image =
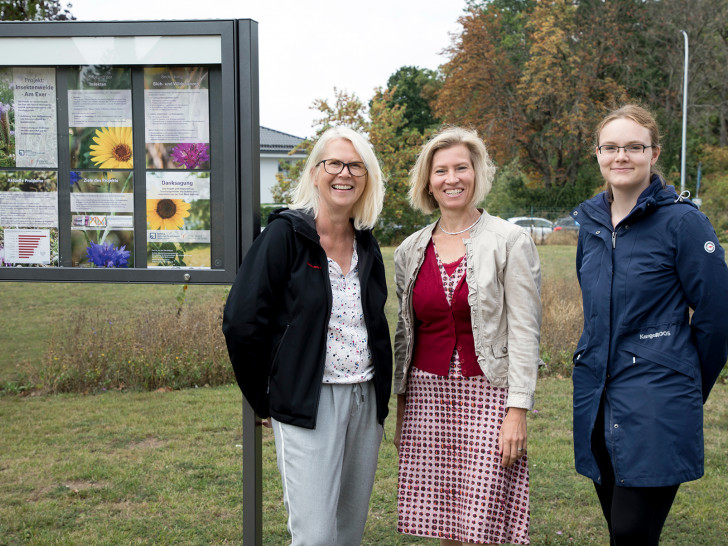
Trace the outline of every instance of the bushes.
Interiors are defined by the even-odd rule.
[[[46,393],[79,392],[95,392],[113,389],[154,390],[162,387],[176,389],[206,385],[213,386],[231,383],[234,379],[221,330],[222,302],[208,302],[197,306],[179,307],[175,310],[169,308],[128,319],[99,321],[96,315],[77,316],[69,330],[54,334],[40,366],[27,365],[23,371],[27,382],[34,390]]]

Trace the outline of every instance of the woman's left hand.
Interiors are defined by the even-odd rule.
[[[508,467],[525,454],[527,446],[527,427],[526,416],[527,410],[523,408],[509,407],[502,424],[499,437],[499,452],[501,456],[501,463],[503,467]]]

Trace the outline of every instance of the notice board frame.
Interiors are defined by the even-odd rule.
[[[134,138],[134,246],[135,267],[72,267],[68,261],[71,215],[68,205],[70,177],[68,146],[68,106],[64,83],[64,71],[83,64],[72,58],[61,62],[52,56],[50,63],[37,62],[32,65],[56,68],[57,92],[56,96],[58,143],[58,162],[57,166],[59,251],[58,267],[0,267],[0,281],[207,284],[231,284],[234,279],[245,252],[259,232],[260,219],[259,192],[258,37],[257,21],[243,19],[237,20],[88,22],[0,22],[0,68],[32,66],[14,62],[8,46],[33,42],[43,44],[43,39],[94,38],[114,38],[128,46],[130,38],[161,38],[177,44],[191,43],[211,37],[219,40],[219,62],[206,64],[209,69],[210,229],[210,268],[164,267],[138,267],[146,265],[147,231],[145,212],[145,194],[147,170],[144,159],[144,92],[141,71],[146,67],[165,63],[163,49],[154,65],[124,63],[132,72],[132,95]],[[179,66],[183,63],[178,58],[169,66]]]

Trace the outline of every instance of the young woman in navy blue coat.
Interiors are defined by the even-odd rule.
[[[688,199],[666,184],[654,168],[660,153],[659,131],[652,115],[640,106],[628,105],[610,113],[597,127],[595,152],[607,190],[580,205],[571,215],[580,225],[576,266],[583,297],[584,329],[574,356],[574,439],[576,471],[593,480],[609,528],[611,544],[656,545],[680,483],[703,476],[703,405],[728,357],[728,273],[723,250],[709,221]]]

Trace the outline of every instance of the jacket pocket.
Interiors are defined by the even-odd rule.
[[[270,368],[269,377],[273,376],[277,373],[278,367],[278,355],[288,333],[291,327],[291,324],[286,324],[285,328],[281,337],[277,344],[275,345],[270,362]]]
[[[686,376],[692,379],[696,379],[698,370],[698,366],[683,351],[678,349],[673,354],[643,346],[638,343],[627,341],[622,344],[623,349],[634,354],[636,358],[641,358],[670,369]]]
[[[491,358],[488,359],[493,376],[498,377],[507,377],[509,362],[508,335],[506,334],[499,337],[489,343],[490,347],[490,354]]]

